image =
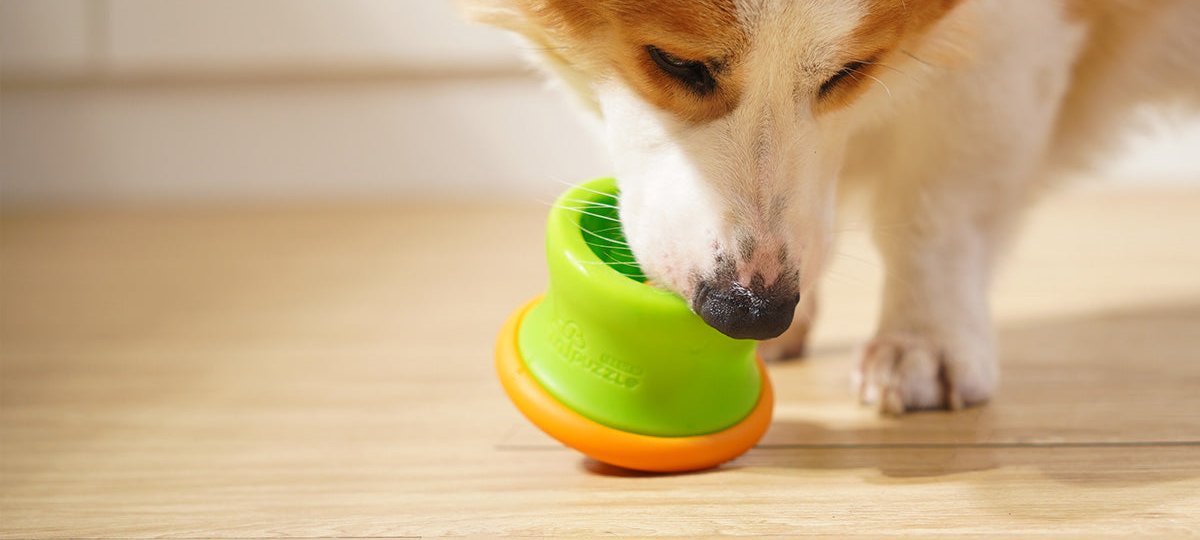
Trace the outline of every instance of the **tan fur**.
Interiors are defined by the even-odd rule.
[[[700,2],[685,0],[670,0],[654,2],[641,2],[634,0],[602,0],[593,2],[594,8],[604,15],[610,29],[604,45],[620,75],[649,101],[684,118],[695,121],[708,120],[728,113],[737,103],[741,85],[737,65],[747,39],[737,21],[731,0]],[[697,97],[661,71],[646,55],[644,48],[648,43],[681,58],[708,62],[718,83],[718,90],[713,96]]]
[[[739,63],[748,41],[738,22],[733,0],[666,0],[651,2],[633,0],[517,0],[509,4],[520,12],[519,24],[508,18],[483,15],[476,18],[523,33],[559,63],[587,73],[593,80],[607,76],[620,76],[648,101],[689,121],[705,121],[725,115],[737,105],[743,81]],[[854,61],[870,62],[814,106],[818,114],[843,108],[853,102],[889,60],[894,61],[901,48],[916,41],[961,0],[870,0],[866,19],[845,45],[845,64]],[[718,92],[711,96],[697,97],[661,72],[646,55],[643,47],[649,43],[684,59],[707,61],[718,67],[713,73],[718,82]],[[827,74],[832,76],[842,65],[837,65]]]
[[[848,106],[868,88],[879,75],[880,71],[908,61],[906,47],[911,47],[918,41],[961,0],[871,0],[868,4],[866,17],[845,44],[846,61],[868,62],[815,106],[818,114],[837,110]]]
[[[592,81],[610,77],[621,77],[649,102],[690,121],[704,121],[726,114],[736,105],[741,86],[736,67],[746,41],[744,30],[738,25],[732,0],[697,2],[686,0],[665,0],[653,2],[629,0],[516,0],[494,9],[473,5],[474,14],[479,20],[515,30],[533,42],[564,67],[582,72]],[[710,62],[720,68],[713,71],[719,90],[711,96],[697,97],[664,74],[646,55],[644,45],[654,45],[680,58]]]

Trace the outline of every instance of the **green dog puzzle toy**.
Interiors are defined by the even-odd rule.
[[[521,412],[547,434],[601,462],[637,470],[661,472],[689,471],[713,467],[739,456],[757,443],[771,422],[773,393],[765,368],[755,354],[755,341],[731,339],[704,323],[678,295],[648,284],[625,242],[617,211],[617,189],[614,179],[600,179],[573,188],[559,198],[547,221],[546,243],[550,280],[547,292],[518,309],[505,324],[496,346],[496,367],[505,390]]]

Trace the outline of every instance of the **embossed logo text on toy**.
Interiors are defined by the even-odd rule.
[[[587,348],[586,341],[580,328],[575,322],[559,319],[555,321],[553,344],[560,357],[569,364],[618,386],[631,390],[640,385],[644,372],[642,368],[622,361],[607,353],[592,354]]]

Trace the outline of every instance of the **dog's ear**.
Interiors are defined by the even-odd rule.
[[[459,12],[467,19],[512,31],[539,45],[561,45],[561,41],[587,39],[594,30],[602,25],[602,18],[598,16],[592,0],[454,0]]]
[[[586,109],[599,113],[599,106],[591,89],[589,77],[581,66],[578,55],[568,55],[568,51],[578,49],[571,45],[579,40],[582,29],[594,25],[594,15],[587,3],[593,0],[454,0],[459,12],[469,20],[494,26],[518,34],[529,46],[530,56],[537,60],[537,64],[558,75],[568,88],[572,90]]]
[[[455,0],[456,8],[463,17],[471,21],[494,26],[526,35],[532,29],[522,0]]]

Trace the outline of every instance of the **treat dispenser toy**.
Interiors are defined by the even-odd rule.
[[[505,323],[496,346],[496,369],[507,394],[525,416],[551,437],[599,461],[629,469],[658,472],[680,472],[714,467],[739,456],[756,444],[770,424],[774,398],[767,371],[755,352],[755,341],[731,339],[705,324],[678,295],[647,283],[624,239],[617,211],[617,189],[614,179],[599,179],[571,189],[559,198],[549,216],[546,233],[549,285],[545,294],[521,306]]]

